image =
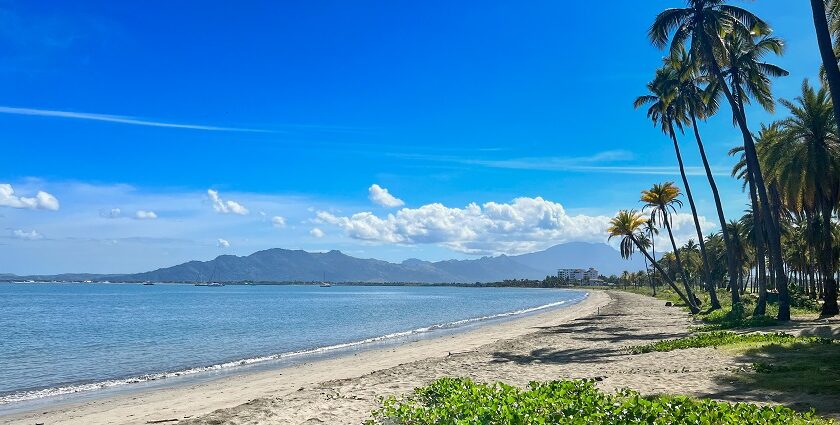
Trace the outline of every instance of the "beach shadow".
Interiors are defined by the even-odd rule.
[[[493,358],[490,363],[509,363],[511,362],[523,365],[528,365],[536,363],[561,364],[576,363],[585,363],[602,362],[611,358],[622,355],[621,351],[613,348],[572,349],[558,350],[553,350],[546,348],[542,348],[533,350],[527,354],[508,352],[496,352],[492,353]]]

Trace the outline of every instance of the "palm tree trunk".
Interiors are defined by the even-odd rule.
[[[628,235],[640,251],[653,265],[657,271],[659,271],[662,276],[679,297],[689,308],[694,315],[700,311],[694,304],[690,302],[686,295],[682,293],[672,279],[665,272],[657,262],[653,259],[650,256],[647,252],[632,235]]]
[[[702,141],[693,108],[690,112],[695,137],[710,187],[712,191],[717,213],[721,228],[726,250],[727,262],[727,268],[730,279],[730,286],[734,286],[733,284],[737,267],[735,257],[731,247],[732,243],[728,233],[725,216],[722,208],[722,204],[717,186],[707,158],[703,142]],[[712,308],[716,308],[720,307],[715,295],[712,301]],[[701,241],[701,247],[704,251],[704,245]],[[703,256],[705,263],[706,259],[705,253]]]
[[[710,277],[709,266],[705,245],[694,200],[687,177],[678,141],[675,132],[670,127],[670,134],[673,142],[681,176],[685,189],[686,194],[691,210],[702,258],[705,283],[705,287],[709,293],[712,310],[719,309],[720,305],[716,295],[715,289]]]
[[[831,217],[833,206],[823,200],[822,202],[822,246],[821,272],[824,280],[824,302],[822,308],[821,316],[832,316],[840,314],[838,307],[837,299],[838,291],[837,282],[834,278],[833,267],[833,251],[832,240]]]
[[[746,121],[746,117],[732,93],[713,53],[710,40],[706,39],[701,43],[707,60],[711,66],[713,74],[717,80],[730,104],[743,138],[745,148],[744,153],[748,172],[755,183],[757,188],[760,207],[768,219],[766,220],[771,262],[777,279],[779,295],[779,312],[777,318],[784,321],[790,320],[790,304],[787,281],[782,262],[780,235],[778,224],[772,217],[768,196],[754,142]]]
[[[664,216],[665,225],[672,245],[677,267],[681,274],[686,294],[690,300],[690,306],[696,308],[695,297],[689,285],[689,280],[682,263],[680,254],[674,239],[670,223],[669,217],[666,213]]]
[[[811,0],[812,13],[817,39],[826,79],[828,82],[833,104],[833,109],[836,122],[840,123],[840,68],[832,46],[832,37],[828,25],[827,17],[824,0]]]

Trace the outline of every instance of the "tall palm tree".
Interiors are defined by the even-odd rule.
[[[831,26],[835,26],[834,30],[838,29],[838,21],[840,21],[840,2],[833,0],[828,0],[829,6],[827,12],[826,5],[826,0],[810,0],[814,24],[817,36],[818,45],[822,61],[825,78],[829,85],[832,99],[833,113],[836,121],[840,123],[840,68],[838,65],[836,50],[832,38]],[[829,16],[833,18],[830,26]]]
[[[769,170],[780,182],[782,197],[791,209],[804,210],[807,215],[821,218],[822,222],[818,224],[821,231],[819,265],[824,281],[824,294],[823,315],[834,315],[839,314],[837,300],[837,283],[833,274],[833,249],[831,227],[832,214],[840,199],[840,139],[831,101],[826,87],[815,90],[806,80],[802,83],[801,94],[795,101],[781,100],[781,104],[790,111],[791,116],[780,122],[784,132],[780,143],[773,144],[767,151],[766,160]]]
[[[646,250],[651,248],[653,244],[652,240],[648,237],[646,233],[644,228],[641,228],[637,231],[636,238],[638,241],[640,246]],[[646,257],[644,257],[645,268],[645,272],[647,276],[649,284],[652,288],[653,296],[656,296],[656,287],[654,283],[653,278],[650,272],[649,265]]]
[[[705,119],[715,114],[719,108],[718,98],[719,90],[715,90],[715,86],[708,84],[709,80],[708,76],[702,74],[698,60],[690,55],[683,47],[668,56],[666,60],[670,67],[675,70],[679,80],[678,91],[678,101],[687,111],[705,171],[713,196],[720,226],[723,232],[723,240],[727,247],[731,244],[726,226],[726,220],[716,182],[708,160],[697,122],[698,118]],[[714,285],[711,277],[709,257],[702,234],[698,233],[700,248],[704,263],[704,270],[708,285]],[[734,257],[730,254],[731,250],[726,249],[726,263],[731,287],[735,286],[736,265]],[[715,294],[711,297],[712,309],[719,308],[719,303]],[[733,302],[737,302],[738,292],[733,290]],[[714,293],[714,286],[712,286],[710,294]],[[706,85],[706,89],[701,88],[702,83]]]
[[[685,102],[681,101],[679,87],[681,82],[678,71],[669,65],[667,60],[665,65],[657,71],[654,80],[647,85],[649,94],[638,97],[634,103],[634,107],[638,108],[646,105],[650,105],[647,110],[647,115],[653,122],[655,126],[659,126],[663,132],[671,138],[679,168],[698,238],[702,239],[702,232],[695,203],[687,177],[675,128],[682,130],[683,123],[688,121]],[[710,295],[712,309],[720,308],[708,271],[708,267],[704,261],[703,267],[706,286]],[[705,260],[705,247],[702,247],[702,253]]]
[[[682,206],[682,202],[678,199],[680,195],[680,189],[671,182],[666,182],[661,184],[654,184],[650,189],[642,191],[640,199],[644,204],[643,211],[647,209],[651,209],[650,219],[664,226],[667,230],[675,258],[678,270],[682,277],[685,290],[692,306],[697,307],[696,299],[689,285],[690,281],[683,265],[679,250],[674,239],[672,228],[672,219],[671,214],[676,212],[676,206]]]
[[[726,34],[737,33],[746,38],[756,35],[768,35],[771,29],[762,19],[745,9],[726,4],[724,0],[688,0],[686,8],[670,8],[658,14],[649,30],[649,38],[656,47],[664,48],[671,40],[671,52],[675,51],[689,44],[689,51],[699,59],[702,65],[714,79],[729,103],[735,120],[742,134],[745,156],[748,170],[756,186],[758,194],[758,201],[765,217],[772,217],[769,196],[763,180],[754,142],[748,126],[745,113],[729,86],[722,66],[727,59],[729,47],[725,39]],[[786,280],[781,251],[778,223],[768,218],[767,230],[771,254],[772,263],[781,282]],[[779,320],[790,320],[789,296],[786,283],[779,285]]]
[[[645,220],[639,213],[634,210],[620,210],[615,217],[610,220],[610,225],[607,230],[609,234],[608,241],[615,237],[621,237],[620,244],[620,253],[623,258],[629,258],[637,248],[647,258],[660,273],[669,285],[686,305],[688,306],[692,313],[698,313],[699,309],[687,298],[670,277],[639,243],[636,237],[639,228],[643,225]]]

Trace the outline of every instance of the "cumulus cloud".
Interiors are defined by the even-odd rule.
[[[286,225],[286,221],[284,217],[280,216],[274,216],[271,220],[274,227],[279,228],[284,228]]]
[[[324,236],[324,232],[319,228],[318,229],[317,227],[310,230],[310,235],[316,238],[320,238]]]
[[[382,216],[369,212],[361,212],[348,216],[339,216],[321,210],[317,213],[315,222],[337,226],[352,238],[367,241],[408,245],[425,244],[437,244],[458,252],[482,255],[517,254],[543,249],[555,244],[576,241],[602,243],[607,241],[606,230],[610,217],[603,215],[570,215],[561,204],[538,197],[534,198],[520,197],[509,203],[489,202],[481,205],[471,203],[462,208],[448,207],[439,203],[428,204],[417,208],[407,208]],[[682,244],[689,239],[696,239],[691,214],[682,213],[673,216],[673,227],[677,243]],[[701,227],[706,235],[715,228],[714,223],[700,216]]]
[[[15,238],[19,239],[28,240],[36,240],[43,239],[43,235],[35,230],[27,231],[19,229],[13,231],[12,234]]]
[[[215,211],[222,214],[228,214],[247,215],[250,211],[240,203],[230,200],[223,200],[219,195],[218,191],[210,189],[208,189],[207,193],[213,205]]]
[[[405,208],[382,217],[369,212],[362,212],[347,216],[336,216],[328,212],[318,211],[316,220],[340,227],[350,237],[361,240],[405,244],[440,244],[456,251],[475,254],[512,254],[532,251],[552,244],[573,241],[604,242],[609,216],[569,215],[561,204],[549,201],[540,197],[532,198],[515,198],[511,203],[488,202],[482,205],[472,203],[462,208],[451,208],[438,203],[424,205],[418,208]]]
[[[60,207],[59,202],[54,196],[46,192],[38,191],[34,197],[29,197],[17,196],[11,184],[0,184],[0,206],[28,209],[39,209],[57,211]]]
[[[217,241],[217,246],[223,248],[229,248],[230,246],[230,242],[224,239],[220,238]]]
[[[141,210],[137,210],[135,214],[135,218],[139,220],[150,220],[157,219],[158,217],[156,213],[152,211]]]
[[[377,184],[372,184],[368,190],[369,194],[368,196],[371,201],[376,204],[384,207],[393,208],[400,207],[405,205],[404,201],[394,196],[385,188],[383,188]]]

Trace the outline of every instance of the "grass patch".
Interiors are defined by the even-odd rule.
[[[416,389],[412,395],[401,398],[390,397],[383,400],[381,408],[374,411],[368,424],[404,424],[409,425],[470,424],[528,425],[535,424],[781,424],[829,424],[833,422],[808,413],[799,413],[783,406],[761,406],[745,403],[729,403],[695,399],[682,396],[643,396],[627,389],[612,395],[598,390],[592,381],[577,380],[571,381],[533,382],[524,389],[500,383],[483,384],[462,378],[442,378],[425,387]]]
[[[741,334],[731,332],[717,331],[715,332],[702,333],[682,338],[665,340],[643,345],[631,347],[630,352],[635,354],[670,351],[680,349],[726,346],[724,345],[777,344],[804,343],[813,344],[832,345],[836,346],[834,339],[808,336],[804,337],[798,337],[783,333],[763,333]]]
[[[764,315],[755,315],[747,314],[743,303],[738,303],[728,310],[722,309],[713,311],[707,314],[701,315],[701,320],[706,324],[695,330],[702,331],[707,331],[745,328],[764,327],[777,325],[778,321],[772,317]]]
[[[840,343],[826,344],[818,341],[812,342],[795,341],[790,343],[756,346],[742,350],[743,360],[752,361],[751,369],[754,373],[736,373],[736,380],[752,388],[758,388],[793,394],[811,394],[840,395]]]

